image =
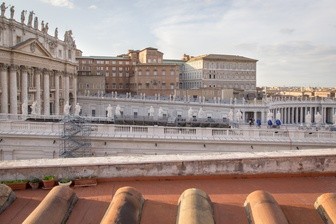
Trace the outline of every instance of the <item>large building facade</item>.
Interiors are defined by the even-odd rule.
[[[82,56],[77,58],[79,64],[79,68],[78,72],[79,78],[78,86],[80,94],[89,95],[100,95],[102,92],[107,93],[113,93],[124,94],[129,92],[133,94],[138,94],[153,95],[157,94],[166,95],[174,94],[174,90],[179,89],[180,64],[184,61],[178,60],[163,60],[163,53],[154,48],[149,47],[142,50],[131,50],[126,54],[120,55],[116,57],[88,56],[89,57]],[[105,77],[104,81],[101,77]]]
[[[257,60],[239,56],[227,55],[209,54],[195,57],[191,57],[187,55],[184,55],[185,62],[182,68],[182,73],[180,81],[182,89],[206,89],[210,88],[219,89],[233,89],[245,91],[245,96],[249,97],[249,93],[254,98],[256,90],[256,66]]]
[[[0,20],[0,93],[1,96],[0,109],[2,114],[30,114],[33,104],[36,115],[40,115],[63,114],[62,109],[66,103],[73,105],[76,103],[77,95],[77,68],[75,57],[76,47],[71,30],[65,32],[64,41],[58,39],[58,32],[57,27],[53,36],[48,34],[48,22],[45,26],[43,20],[40,27],[38,22],[38,18],[33,16],[34,12],[30,12],[26,23],[24,10],[21,14],[21,22],[14,20],[14,8],[12,8],[9,19],[6,16],[4,11],[1,15]]]
[[[149,47],[142,50],[129,50],[128,54],[121,55],[117,57],[103,57],[99,56],[91,57],[77,57],[79,64],[79,92],[86,93],[90,92],[94,95],[103,92],[109,93],[113,92],[124,93],[131,92],[132,94],[152,96],[157,95],[165,96],[174,95],[181,97],[185,95],[191,94],[195,97],[218,97],[223,99],[233,97],[244,97],[253,99],[256,95],[256,66],[257,60],[240,56],[211,54],[202,56],[192,57],[185,55],[182,60],[171,60],[163,59],[163,53],[152,47]],[[105,83],[99,82],[89,84],[90,76],[105,76]],[[226,96],[226,92],[231,92],[230,96]],[[189,90],[188,94],[185,90]]]

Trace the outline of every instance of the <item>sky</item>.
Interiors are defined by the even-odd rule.
[[[63,39],[64,31],[71,29],[78,49],[82,50],[84,56],[114,56],[125,53],[130,49],[139,50],[149,47],[154,47],[163,52],[165,59],[181,59],[183,54],[187,54],[195,56],[206,54],[223,54],[238,55],[257,59],[257,86],[295,86],[336,87],[336,0],[331,0],[7,0],[5,5],[14,5],[16,10],[14,18],[20,22],[20,14],[21,10],[34,11],[38,19],[49,23],[49,32],[52,36],[56,26],[59,31],[59,37]]]

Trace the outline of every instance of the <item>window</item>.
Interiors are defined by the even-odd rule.
[[[17,44],[21,42],[21,36],[17,36],[16,38],[16,42]]]
[[[119,71],[123,71],[123,67],[119,67]]]
[[[166,75],[166,73],[164,69],[162,72],[162,75]]]
[[[120,72],[119,75],[119,77],[122,77],[123,75],[124,74]]]
[[[172,69],[171,71],[171,74],[172,76],[176,74],[175,73]]]
[[[112,89],[116,89],[116,83],[112,83]]]
[[[116,61],[112,61],[112,64],[116,64]]]
[[[112,70],[115,71],[116,69],[116,67],[112,67]]]
[[[68,50],[68,59],[71,59],[72,57],[71,50]]]
[[[147,77],[149,75],[149,71],[147,69],[146,73]]]
[[[124,63],[121,61],[119,61],[118,64],[120,64],[120,65]]]
[[[119,83],[119,89],[123,89],[123,84],[121,83]]]
[[[140,72],[139,70],[138,75],[141,76],[142,74],[141,70]]]
[[[116,77],[116,72],[113,72],[112,75],[114,77]]]
[[[58,52],[58,56],[61,57],[62,57],[62,50],[59,50]]]
[[[157,71],[155,69],[154,73],[155,77],[157,75]]]

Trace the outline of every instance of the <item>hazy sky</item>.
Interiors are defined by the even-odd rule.
[[[59,36],[63,38],[64,31],[71,28],[78,48],[82,50],[84,55],[98,55],[115,56],[119,54],[126,53],[128,49],[142,49],[149,46],[158,48],[164,55],[165,59],[180,59],[183,54],[197,55],[213,53],[239,55],[257,59],[257,85],[296,86],[321,86],[336,87],[336,0],[330,0],[14,0],[6,1],[7,5],[13,4],[16,10],[15,18],[20,21],[20,12],[24,9],[29,11],[34,10],[35,14],[39,19],[49,23],[49,33],[53,34],[55,27],[59,28]]]

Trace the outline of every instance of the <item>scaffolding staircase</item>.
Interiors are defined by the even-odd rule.
[[[92,125],[86,121],[83,117],[76,116],[72,116],[68,115],[62,120],[63,124],[63,130],[61,136],[62,141],[59,153],[59,157],[67,158],[86,157],[92,156],[91,143],[90,136],[92,129]]]

